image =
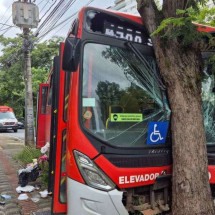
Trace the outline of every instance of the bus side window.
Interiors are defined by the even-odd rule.
[[[47,100],[48,88],[47,86],[43,86],[42,89],[42,94],[41,109],[41,114],[46,114],[46,104]]]

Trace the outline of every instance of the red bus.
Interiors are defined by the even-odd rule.
[[[59,55],[54,60],[54,65],[47,82],[40,85],[38,104],[37,129],[37,146],[41,147],[48,142],[50,146],[49,190],[53,192],[52,214],[86,215],[91,214],[100,215],[157,214],[169,212],[171,185],[171,167],[172,161],[170,132],[169,127],[171,113],[164,85],[160,77],[150,38],[142,22],[140,17],[119,12],[87,7],[81,10],[72,26],[65,42],[60,45]],[[211,158],[210,175],[211,183],[215,183],[215,179],[213,159],[214,144],[210,145]],[[215,140],[211,127],[214,123],[213,115],[207,115],[211,123],[208,128],[208,133],[213,144]],[[207,110],[209,101],[205,99],[205,105]],[[205,70],[209,78],[215,79]],[[214,104],[212,110],[214,115]]]

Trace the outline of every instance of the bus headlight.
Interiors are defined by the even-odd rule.
[[[80,171],[86,183],[90,186],[100,190],[109,191],[115,188],[115,184],[110,180],[100,168],[95,165],[95,164],[90,158],[83,154],[77,151],[74,151],[75,158],[78,165]]]

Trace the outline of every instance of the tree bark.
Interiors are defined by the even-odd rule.
[[[156,57],[160,70],[161,75],[167,87],[167,91],[170,105],[172,111],[171,122],[173,163],[172,206],[172,215],[214,215],[215,213],[209,182],[206,142],[203,120],[202,110],[200,74],[202,69],[200,51],[190,47],[186,49],[175,39],[168,40],[164,42],[159,36],[154,36],[152,39]],[[150,34],[157,28],[158,21],[156,16],[157,12],[152,2],[154,1],[144,0],[138,1],[138,9],[145,25]],[[165,8],[168,8],[165,13],[169,10],[172,16],[174,13],[169,8],[177,2],[177,0],[166,1]],[[168,2],[172,5],[167,6]]]

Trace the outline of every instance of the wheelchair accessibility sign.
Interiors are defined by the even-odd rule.
[[[162,144],[166,142],[166,138],[168,130],[169,122],[149,122],[148,126],[148,130],[147,143],[149,145],[158,144]]]

